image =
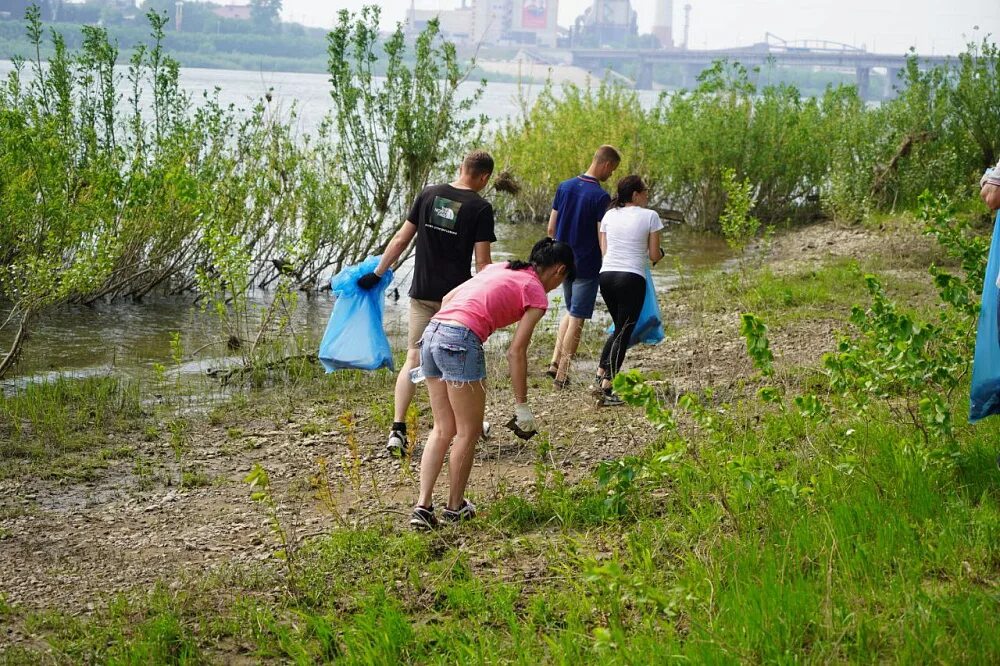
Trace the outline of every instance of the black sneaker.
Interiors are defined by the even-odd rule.
[[[605,378],[605,376],[600,374],[595,374],[594,381],[591,387],[591,392],[593,395],[600,396],[604,393],[604,389],[602,385]]]
[[[434,529],[438,526],[438,522],[434,512],[433,506],[429,507],[424,507],[420,505],[416,505],[413,509],[409,523],[412,528],[421,531],[429,531]]]
[[[442,518],[446,521],[452,523],[457,523],[475,518],[476,514],[476,508],[471,502],[465,499],[461,507],[453,510],[446,507],[443,511]]]
[[[624,405],[624,401],[610,389],[604,389],[599,404],[603,407],[614,407]]]
[[[406,433],[401,431],[393,430],[390,435],[385,446],[390,455],[401,458],[405,456],[408,450],[408,442]]]

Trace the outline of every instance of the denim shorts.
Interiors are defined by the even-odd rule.
[[[564,281],[563,286],[564,298],[569,314],[573,317],[581,319],[592,319],[599,287],[599,277],[593,278],[578,278],[572,281]]]
[[[425,377],[442,379],[451,382],[464,383],[481,381],[486,378],[485,356],[481,341],[472,331],[461,325],[445,323],[432,320],[427,326],[421,339],[420,352],[421,367]]]

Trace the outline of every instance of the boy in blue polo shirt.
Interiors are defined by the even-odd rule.
[[[560,322],[555,348],[547,373],[552,378],[557,389],[567,386],[570,363],[579,346],[584,321],[592,318],[598,290],[598,280],[602,259],[598,238],[599,224],[610,204],[610,195],[599,185],[610,177],[620,164],[621,156],[613,146],[603,145],[596,152],[586,173],[561,183],[557,189],[548,225],[548,235],[571,246],[575,255],[576,267],[574,279],[563,282],[564,297],[567,311]]]

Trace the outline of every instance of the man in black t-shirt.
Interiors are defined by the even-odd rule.
[[[429,321],[440,309],[442,298],[458,285],[471,278],[471,261],[474,254],[477,272],[491,263],[490,244],[495,241],[493,206],[478,194],[487,184],[495,167],[492,157],[486,151],[474,151],[464,158],[457,181],[426,187],[414,201],[406,221],[389,242],[375,271],[359,278],[358,283],[363,289],[373,287],[389,267],[395,263],[416,235],[414,270],[409,294],[410,299],[407,358],[396,380],[394,422],[386,447],[392,455],[403,455],[408,447],[405,416],[416,390],[408,373],[420,363],[418,343]]]

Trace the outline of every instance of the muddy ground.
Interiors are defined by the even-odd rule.
[[[199,418],[179,464],[165,438],[130,442],[136,456],[111,462],[96,479],[84,482],[17,477],[0,481],[0,591],[7,603],[85,614],[119,592],[143,592],[160,579],[172,586],[221,566],[270,560],[276,547],[265,511],[251,501],[244,478],[256,462],[268,469],[286,522],[295,525],[296,539],[306,539],[345,524],[360,524],[389,517],[403,529],[417,491],[417,457],[403,462],[388,457],[381,448],[386,433],[367,405],[379,405],[384,412],[391,401],[391,385],[367,395],[324,395],[315,390],[276,397],[264,394],[252,400],[289,403],[285,410],[238,408],[226,419]],[[655,347],[640,347],[630,352],[626,365],[651,374],[666,396],[712,387],[721,393],[754,375],[738,331],[738,309],[707,312],[702,305],[713,281],[681,281],[680,287],[661,296],[661,307],[669,328],[667,340]],[[551,442],[550,459],[572,482],[590,474],[599,462],[642,450],[654,433],[637,409],[599,408],[587,388],[601,340],[592,334],[582,352],[570,388],[556,393],[544,375],[549,343],[534,345],[530,401]],[[923,282],[934,248],[911,230],[871,230],[825,224],[785,233],[762,251],[762,259],[774,273],[794,273],[836,258],[878,255],[888,260],[887,270]],[[522,443],[501,427],[513,410],[502,355],[492,356],[487,418],[496,424],[492,438],[478,450],[469,493],[483,511],[504,494],[531,494],[539,452],[536,442]],[[772,327],[771,340],[780,367],[812,365],[833,345],[844,314],[831,312],[829,317],[816,317]],[[338,516],[314,496],[320,458],[325,460]],[[182,469],[197,469],[207,485],[186,488],[179,485]],[[427,412],[421,418],[421,438],[431,421]],[[353,414],[350,428],[339,419],[346,412]],[[28,637],[10,634],[0,638],[16,642]]]

